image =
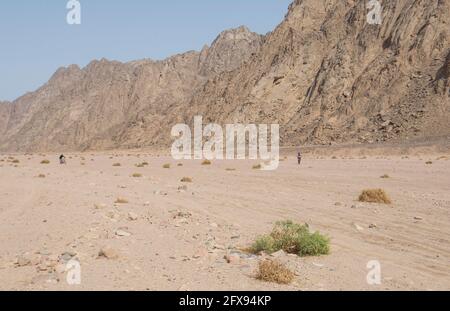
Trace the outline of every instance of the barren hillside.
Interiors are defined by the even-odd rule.
[[[405,140],[450,135],[450,91],[449,84],[450,62],[450,2],[445,0],[382,0],[383,20],[381,25],[370,25],[366,19],[368,13],[365,0],[295,0],[285,18],[274,31],[263,37],[253,33],[243,27],[222,33],[212,45],[199,52],[190,52],[157,62],[145,60],[125,64],[103,60],[93,62],[83,69],[73,66],[59,70],[43,88],[20,98],[11,104],[0,104],[0,148],[4,150],[39,150],[129,148],[170,144],[170,128],[178,121],[189,122],[195,114],[202,114],[207,121],[222,123],[229,122],[280,123],[283,145],[309,143],[324,144],[346,142],[381,142],[396,139]]]

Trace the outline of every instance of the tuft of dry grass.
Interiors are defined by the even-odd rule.
[[[284,265],[278,261],[268,260],[263,260],[259,262],[257,276],[255,277],[259,280],[267,282],[272,282],[280,284],[289,284],[295,279],[295,274]]]
[[[193,179],[189,177],[183,177],[181,180],[181,182],[186,183],[192,183],[193,181]]]
[[[260,164],[256,164],[258,165],[254,165],[252,168],[252,169],[257,170],[258,170],[262,169],[262,165]]]
[[[182,163],[178,163],[177,165],[178,167],[182,167],[184,165]]]
[[[427,161],[426,164],[428,165],[432,165],[434,163],[431,161]]]
[[[382,175],[380,178],[385,179],[387,179],[391,177],[387,174]]]
[[[50,164],[50,161],[45,159],[46,160],[43,160],[39,163],[44,164]]]
[[[12,160],[12,164],[13,163],[17,164],[21,162],[17,159],[13,159],[15,160]]]
[[[171,165],[169,164],[164,164],[163,167],[165,169],[170,169]]]
[[[143,175],[139,173],[134,173],[132,176],[132,177],[137,178],[141,178]]]
[[[128,200],[127,200],[123,198],[117,198],[115,202],[117,204],[125,204],[129,203]]]
[[[44,174],[40,174],[36,177],[41,178],[46,178],[46,175]]]
[[[205,160],[200,164],[205,165],[210,165],[213,163],[209,160]]]
[[[380,189],[366,189],[368,190],[363,190],[360,196],[359,197],[359,201],[362,202],[372,203],[391,204],[392,202],[391,200],[384,190]]]
[[[121,167],[121,163],[115,163],[114,162],[113,167]]]

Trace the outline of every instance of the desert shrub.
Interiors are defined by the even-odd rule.
[[[363,190],[360,196],[359,197],[359,201],[361,202],[374,203],[391,204],[392,203],[389,197],[384,190],[380,189],[366,189],[368,190]]]
[[[387,179],[391,177],[387,174],[382,175],[380,178],[385,179]]]
[[[433,162],[431,161],[427,161],[426,164],[429,165],[433,164]]]
[[[163,168],[168,169],[170,169],[171,165],[169,164],[165,164],[164,163]]]
[[[50,164],[50,161],[45,159],[46,160],[43,160],[39,163],[44,164]]]
[[[209,160],[205,160],[200,164],[205,165],[210,165],[213,163]]]
[[[129,203],[128,200],[127,200],[123,198],[117,198],[115,202],[117,204],[125,204]]]
[[[11,163],[15,163],[16,164],[21,162],[17,159],[15,159],[11,161],[13,162]]]
[[[254,165],[252,168],[255,170],[259,170],[263,167],[262,166],[261,164],[256,164],[258,165]]]
[[[132,177],[137,178],[141,178],[142,176],[142,174],[138,173],[134,173],[132,176]]]
[[[182,167],[184,165],[182,163],[178,163],[177,165],[178,167]]]
[[[114,162],[113,167],[120,167],[121,165],[121,163],[115,163]]]
[[[41,178],[46,178],[46,175],[42,174],[40,174],[36,177]]]
[[[311,256],[324,255],[329,253],[329,239],[318,232],[310,233],[308,225],[302,225],[294,223],[291,221],[284,221],[277,223],[272,231],[269,235],[265,235],[258,238],[251,248],[253,252],[257,253],[263,251],[269,253],[273,253],[282,250],[288,253],[295,254],[302,257],[307,256]]]
[[[192,178],[188,177],[183,177],[181,180],[181,182],[186,183],[191,183],[193,182]]]
[[[263,281],[268,282],[272,282],[280,284],[289,284],[295,279],[295,274],[285,266],[281,263],[277,261],[268,260],[264,260],[259,262],[257,275],[256,278]]]

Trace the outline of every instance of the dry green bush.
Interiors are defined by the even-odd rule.
[[[328,254],[330,250],[329,245],[329,239],[318,232],[310,233],[308,225],[302,225],[294,223],[291,221],[284,221],[282,222],[277,222],[274,228],[270,234],[259,237],[251,248],[252,252],[257,253],[264,251],[270,254],[282,250],[288,253],[295,254],[302,257],[307,256],[315,256]]]

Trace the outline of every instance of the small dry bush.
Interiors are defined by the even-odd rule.
[[[139,173],[134,173],[132,176],[132,177],[137,178],[141,178],[143,175]]]
[[[165,169],[170,169],[171,165],[169,164],[164,164],[163,167]]]
[[[123,198],[116,198],[118,199],[114,202],[117,204],[125,204],[129,203],[128,200],[127,200]]]
[[[431,161],[427,161],[426,164],[429,165],[433,164],[433,162]]]
[[[17,159],[15,159],[11,161],[13,162],[11,163],[15,163],[16,164],[21,162]]]
[[[181,180],[181,182],[186,183],[191,183],[193,182],[192,178],[188,177],[183,177]]]
[[[328,238],[318,232],[312,233],[310,231],[308,225],[302,225],[294,223],[291,221],[285,221],[281,222],[277,222],[274,228],[270,234],[259,237],[251,248],[252,252],[257,253],[264,251],[270,254],[282,250],[287,253],[296,254],[301,257],[308,256],[315,256],[328,254],[330,250]]]
[[[363,190],[360,196],[359,197],[359,202],[376,203],[387,204],[391,204],[392,202],[389,197],[384,190],[380,189],[366,189],[368,190]]]
[[[295,279],[295,274],[284,265],[277,261],[268,260],[264,260],[259,262],[257,275],[256,278],[263,281],[268,282],[272,282],[280,284],[289,284]]]
[[[387,174],[382,175],[380,178],[385,179],[387,179],[391,177]]]
[[[115,163],[114,162],[113,167],[120,167],[121,165],[121,163]]]
[[[177,165],[178,167],[182,167],[184,165],[182,163],[178,163]]]
[[[43,160],[39,163],[44,164],[50,164],[50,161],[48,160]]]
[[[36,177],[41,178],[46,178],[46,175],[42,174],[40,174]]]
[[[252,168],[255,170],[259,170],[262,169],[262,165],[260,164],[256,164],[258,165],[254,165]]]
[[[210,165],[213,163],[209,160],[204,160],[202,163],[202,165]]]

